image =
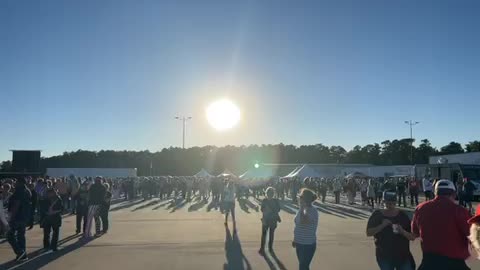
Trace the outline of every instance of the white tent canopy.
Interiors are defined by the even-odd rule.
[[[198,173],[194,175],[194,177],[209,178],[214,176],[207,172],[206,170],[202,168]]]
[[[256,168],[248,170],[248,171],[243,174],[238,177],[242,179],[262,178],[267,178],[274,177],[275,175],[275,168],[271,167],[259,167],[261,168]]]
[[[309,166],[308,165],[304,165],[301,167],[296,169],[286,176],[284,177],[287,178],[294,178],[294,177],[302,179],[306,177],[321,177],[321,175],[320,173]]]
[[[225,169],[224,172],[217,176],[220,177],[238,177],[230,171],[231,170]]]

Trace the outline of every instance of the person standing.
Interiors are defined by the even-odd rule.
[[[423,258],[419,270],[466,270],[470,269],[464,261],[470,256],[469,251],[469,242],[468,237],[470,233],[470,229],[468,223],[470,216],[466,209],[456,204],[455,200],[456,192],[453,182],[446,180],[439,180],[435,187],[435,193],[436,197],[432,200],[420,204],[416,209],[411,225],[411,230],[413,234],[421,239],[421,245],[423,253]]]
[[[47,195],[49,206],[46,217],[43,221],[43,233],[44,231],[43,246],[45,250],[57,251],[58,246],[59,232],[61,226],[62,220],[61,215],[64,209],[62,199],[56,192],[54,189],[50,189],[47,191]]]
[[[106,190],[105,195],[105,197],[101,205],[100,211],[100,215],[102,222],[102,233],[105,234],[108,232],[109,226],[109,221],[108,216],[111,202],[112,194],[110,191],[110,187],[108,183],[104,184]]]
[[[100,208],[105,198],[106,190],[102,183],[102,177],[95,177],[95,183],[90,187],[88,197],[89,205],[87,217],[87,221],[86,230],[84,234],[84,238],[88,238],[92,237],[91,232],[92,221],[95,220],[96,236],[100,235]]]
[[[415,239],[414,235],[410,233],[410,220],[407,214],[396,207],[396,200],[397,195],[395,191],[387,191],[383,194],[385,209],[374,211],[368,221],[366,232],[367,237],[374,237],[376,249],[376,259],[380,270],[413,270],[412,257],[410,250],[409,241]]]
[[[403,207],[407,208],[406,197],[406,184],[404,179],[398,179],[396,184],[398,199],[398,206],[401,206],[402,202],[402,198],[403,200]]]
[[[273,249],[274,233],[278,222],[281,222],[280,215],[279,217],[280,205],[278,199],[274,197],[275,193],[275,189],[272,187],[268,187],[266,190],[266,198],[262,201],[261,205],[262,217],[262,225],[261,246],[259,252],[260,255],[265,256],[265,246],[267,231],[269,232],[269,242],[268,246],[270,253],[273,253]]]
[[[236,227],[235,210],[235,188],[234,183],[227,178],[225,181],[225,186],[222,198],[225,217],[225,220],[224,225],[227,226],[227,224],[229,213],[231,213],[234,228]]]
[[[375,206],[375,201],[376,191],[374,181],[373,179],[369,179],[367,190],[368,204],[371,208],[373,210]]]
[[[79,191],[75,194],[74,200],[76,203],[76,232],[78,235],[81,231],[84,233],[86,232],[86,228],[88,211],[88,183],[84,182],[80,187]],[[82,219],[83,221],[83,227],[82,224]]]
[[[426,177],[424,177],[422,181],[422,185],[425,197],[425,201],[428,201],[432,199],[433,197],[433,186],[430,180]]]
[[[318,184],[319,186],[319,195],[321,198],[322,203],[325,203],[327,192],[327,184],[325,179],[323,178],[321,179],[320,179]]]
[[[295,226],[294,231],[294,238],[292,245],[296,250],[297,257],[299,262],[299,270],[308,270],[316,250],[316,243],[317,239],[316,234],[319,219],[318,212],[313,206],[312,203],[318,198],[312,190],[303,188],[300,192],[300,207],[294,219]]]
[[[477,207],[475,216],[468,220],[468,222],[470,226],[470,234],[469,238],[473,248],[476,253],[478,259],[480,259],[480,205]]]
[[[335,203],[338,204],[340,203],[340,195],[343,187],[342,182],[340,179],[334,179],[333,186],[333,191],[335,198]]]
[[[357,181],[357,180],[353,178],[349,178],[347,182],[347,190],[348,202],[350,205],[354,205],[355,203],[356,193],[358,188]]]
[[[464,185],[464,195],[463,200],[466,208],[468,209],[469,213],[472,213],[473,209],[472,202],[474,198],[474,192],[476,189],[475,185],[473,184],[471,180],[467,179]]]
[[[29,230],[33,229],[34,224],[37,205],[38,201],[38,197],[33,184],[31,183],[28,184],[28,189],[30,190],[31,194],[31,202],[30,213],[28,222]]]
[[[9,231],[9,225],[7,219],[3,202],[3,191],[1,187],[0,188],[0,236],[4,234],[2,233],[5,232]]]
[[[75,200],[77,192],[79,191],[80,187],[80,182],[73,174],[69,176],[68,183],[68,192],[71,199],[70,201],[71,205],[70,204],[71,211],[71,215],[76,214],[76,200]]]
[[[10,221],[9,225],[10,229],[7,235],[7,239],[13,250],[17,256],[15,261],[25,261],[29,259],[26,252],[26,248],[25,229],[30,215],[31,201],[31,194],[26,185],[25,179],[21,178],[16,181],[15,188],[15,192],[11,196],[9,200],[9,205],[8,209],[9,213]]]
[[[409,182],[409,186],[410,202],[411,206],[414,207],[414,202],[415,204],[415,208],[418,204],[418,201],[419,185],[415,177],[412,177]]]
[[[68,186],[65,179],[59,178],[61,179],[57,179],[54,185],[54,188],[57,190],[58,194],[61,198],[63,206],[64,209],[68,209],[69,200],[68,193]]]
[[[362,206],[365,206],[363,205],[368,204],[368,198],[367,194],[368,188],[368,183],[366,179],[362,179],[360,183],[360,190],[362,202]]]

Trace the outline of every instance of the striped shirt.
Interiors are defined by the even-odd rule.
[[[318,224],[318,211],[313,206],[305,208],[306,214],[308,218],[306,223],[302,223],[300,211],[298,211],[295,217],[294,241],[296,244],[307,245],[315,244],[317,240],[316,235]]]

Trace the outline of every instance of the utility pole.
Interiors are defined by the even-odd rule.
[[[421,122],[409,120],[408,121],[404,121],[405,123],[405,124],[409,125],[410,131],[410,137],[411,141],[410,142],[411,146],[410,157],[411,162],[412,166],[414,162],[413,159],[413,126],[414,126],[420,123]]]
[[[182,147],[184,150],[185,146],[186,129],[186,125],[187,121],[192,119],[192,117],[188,116],[187,117],[183,116],[178,116],[174,118],[181,121],[182,121]]]

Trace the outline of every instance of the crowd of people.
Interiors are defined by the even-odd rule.
[[[31,230],[36,223],[44,232],[43,243],[44,250],[57,251],[60,230],[63,215],[68,213],[76,215],[76,234],[82,233],[85,239],[92,238],[92,222],[95,221],[95,237],[108,232],[108,216],[112,195],[109,181],[99,176],[94,179],[85,179],[81,182],[72,175],[70,178],[57,179],[53,178],[41,178],[35,179],[29,178],[3,179],[1,183],[0,196],[0,234],[6,237],[16,255],[16,261],[27,261],[25,233],[27,228]]]
[[[64,214],[76,214],[76,234],[83,233],[83,238],[87,239],[108,233],[109,225],[108,215],[112,199],[120,200],[147,199],[157,197],[161,199],[178,198],[190,202],[194,196],[199,196],[201,200],[219,204],[225,219],[223,224],[227,227],[230,215],[236,231],[235,201],[252,196],[259,200],[262,214],[261,223],[260,255],[265,256],[267,239],[269,252],[273,253],[275,231],[280,221],[281,200],[291,200],[299,209],[294,219],[293,246],[296,250],[300,270],[308,269],[316,250],[316,237],[318,222],[318,212],[313,203],[318,199],[325,203],[328,192],[334,199],[332,203],[341,203],[341,193],[346,194],[346,204],[354,205],[358,192],[363,206],[368,206],[373,210],[367,225],[366,235],[375,238],[376,254],[378,265],[381,270],[408,270],[417,268],[409,247],[409,241],[421,238],[423,258],[419,269],[468,269],[465,260],[470,256],[469,247],[479,252],[480,209],[471,218],[473,189],[468,182],[452,182],[448,180],[430,180],[426,178],[420,181],[412,178],[361,179],[349,178],[275,178],[243,180],[229,176],[207,178],[195,177],[138,177],[107,179],[102,177],[80,178],[72,176],[61,178],[33,178],[3,179],[0,183],[0,234],[5,234],[19,262],[27,260],[25,231],[38,223],[44,233],[43,248],[55,252],[58,248],[59,231]],[[400,206],[407,207],[406,197],[410,196],[410,206],[417,208],[412,220]],[[425,202],[419,205],[418,196],[425,193]],[[92,222],[96,225],[92,235]]]

